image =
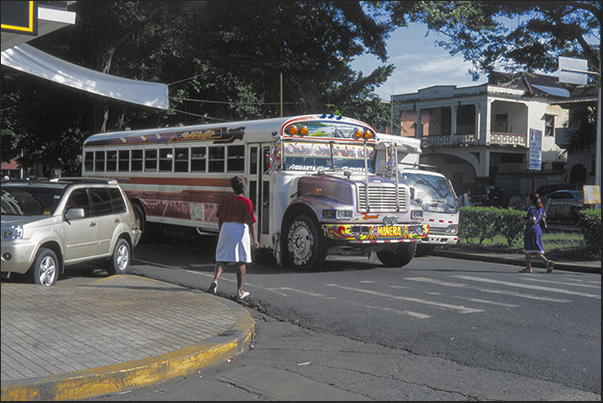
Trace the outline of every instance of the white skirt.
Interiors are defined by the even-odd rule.
[[[216,252],[216,262],[240,262],[251,263],[251,249],[249,229],[247,224],[232,222],[226,222],[222,224],[219,236]]]

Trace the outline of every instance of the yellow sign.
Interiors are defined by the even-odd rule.
[[[600,186],[589,186],[585,185],[584,187],[583,185],[584,199],[584,204],[599,204],[601,203],[600,190]]]
[[[401,227],[399,226],[384,226],[380,227],[377,227],[377,234],[379,238],[399,238],[402,234]]]

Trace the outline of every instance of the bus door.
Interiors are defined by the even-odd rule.
[[[249,184],[248,188],[249,196],[253,204],[257,222],[256,227],[258,235],[258,240],[261,245],[272,245],[270,233],[270,204],[274,202],[271,200],[270,177],[267,173],[270,161],[270,157],[271,143],[247,143],[248,164],[247,168]]]

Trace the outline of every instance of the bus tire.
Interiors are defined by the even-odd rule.
[[[326,240],[320,231],[320,227],[316,221],[304,214],[302,214],[295,217],[289,224],[286,234],[285,251],[285,260],[288,265],[300,270],[311,270],[317,268],[325,261],[327,253],[327,244]]]
[[[382,263],[387,267],[402,267],[408,264],[412,259],[415,253],[416,247],[416,242],[401,243],[394,251],[390,250],[385,250],[377,252],[377,256]]]

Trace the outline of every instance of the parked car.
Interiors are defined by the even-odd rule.
[[[474,183],[472,184],[462,184],[455,190],[457,195],[461,195],[469,190],[469,199],[472,206],[488,206],[503,207],[503,193],[500,189],[493,185],[478,184]]]
[[[80,178],[62,178],[57,180],[4,182],[1,189],[1,270],[4,277],[13,273],[22,274],[27,273],[32,276],[35,283],[47,286],[54,285],[66,266],[96,260],[105,261],[105,267],[109,274],[125,274],[129,268],[133,249],[138,243],[141,233],[131,205],[124,192],[115,180],[100,180]]]
[[[543,205],[546,210],[547,219],[554,220],[575,220],[577,217],[577,212],[585,207],[584,202],[584,196],[582,191],[574,190],[559,190],[549,193],[546,197],[542,198]]]
[[[550,193],[559,190],[582,190],[582,185],[570,183],[557,183],[551,184],[543,185],[536,189],[536,192],[542,197],[544,197]]]

